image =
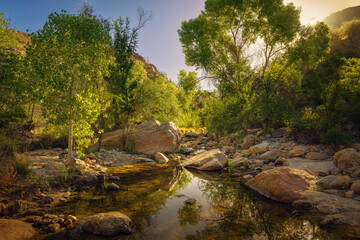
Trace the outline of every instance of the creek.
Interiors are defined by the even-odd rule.
[[[334,228],[325,230],[320,227],[318,223],[320,216],[293,208],[289,205],[277,203],[262,198],[242,186],[238,179],[229,177],[223,172],[211,172],[189,171],[179,167],[147,163],[108,169],[113,175],[121,179],[115,182],[122,188],[115,192],[109,192],[105,190],[108,183],[100,184],[92,187],[90,191],[80,193],[69,201],[62,203],[55,208],[55,214],[75,215],[80,220],[100,212],[119,211],[129,216],[133,223],[133,234],[112,238],[106,238],[85,234],[81,235],[81,239],[118,239],[122,240],[153,239],[159,240],[166,239],[207,239],[225,240],[234,239],[339,239],[354,237],[351,230],[344,227]],[[45,239],[65,239],[64,235],[46,236]],[[194,204],[189,199],[197,199]]]

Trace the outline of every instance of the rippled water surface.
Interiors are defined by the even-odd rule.
[[[352,230],[343,228],[327,230],[320,229],[317,224],[318,217],[295,209],[290,206],[271,202],[256,197],[239,183],[236,179],[228,178],[225,173],[214,173],[194,171],[190,171],[174,166],[161,167],[154,164],[140,164],[133,166],[114,168],[110,170],[115,175],[120,177],[120,181],[116,182],[122,189],[118,192],[108,192],[104,190],[107,183],[94,186],[90,192],[81,194],[70,201],[58,206],[56,210],[58,214],[71,214],[76,216],[80,219],[102,212],[119,211],[128,215],[133,220],[133,234],[114,238],[104,238],[83,234],[81,239],[154,239],[158,240],[165,239],[214,239],[218,240],[241,239],[339,239],[346,237],[353,237],[357,235]],[[184,202],[190,198],[196,199],[196,203],[191,205]]]

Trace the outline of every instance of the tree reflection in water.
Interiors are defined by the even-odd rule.
[[[309,221],[297,219],[290,217],[291,213],[287,205],[278,206],[274,203],[261,203],[247,190],[241,187],[239,183],[229,178],[219,181],[212,181],[208,178],[199,181],[199,187],[208,201],[211,205],[209,212],[211,212],[211,216],[203,219],[206,223],[206,228],[196,232],[195,234],[188,234],[185,238],[189,240],[198,239],[214,239],[218,240],[225,239],[287,239],[335,239],[327,233]],[[192,174],[202,177],[195,170]],[[291,212],[295,210],[290,208]]]
[[[133,221],[133,235],[119,236],[114,239],[200,239],[228,240],[233,239],[317,239],[321,240],[330,239],[339,239],[346,234],[332,235],[317,226],[312,218],[296,211],[288,205],[265,201],[259,199],[233,179],[229,177],[224,173],[218,173],[190,171],[173,166],[164,167],[152,164],[143,164],[126,168],[112,169],[113,173],[122,179],[118,183],[122,189],[117,192],[108,192],[104,190],[104,186],[98,186],[90,193],[84,193],[70,202],[64,203],[57,209],[59,214],[72,214],[81,219],[99,212],[120,211],[128,215]],[[194,198],[198,201],[192,205],[187,205],[183,202],[189,197]],[[106,239],[104,238],[84,235],[82,239]]]

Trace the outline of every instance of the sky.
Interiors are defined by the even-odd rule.
[[[177,30],[180,26],[182,20],[187,20],[197,17],[201,10],[203,10],[205,0],[88,0],[87,2],[92,4],[96,14],[101,16],[107,19],[114,20],[120,16],[129,17],[134,27],[137,21],[137,11],[138,7],[142,7],[143,9],[152,13],[152,20],[139,32],[139,42],[138,53],[157,67],[159,71],[167,74],[168,78],[175,82],[177,81],[177,75],[182,68],[191,71],[196,69],[185,66],[185,58],[182,52]],[[84,0],[0,0],[0,12],[3,12],[10,22],[10,27],[17,30],[33,32],[42,28],[46,21],[49,14],[53,12],[59,12],[63,9],[70,13],[76,13],[76,8],[82,4]],[[348,7],[360,5],[360,0],[283,0],[287,3],[292,2],[298,7],[302,7],[301,20],[303,24],[309,23],[311,19],[323,20],[327,16],[333,12],[342,10]]]

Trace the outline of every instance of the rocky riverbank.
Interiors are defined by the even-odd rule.
[[[247,136],[241,138],[236,135],[218,139],[212,136],[190,132],[185,133],[179,146],[181,137],[175,130],[173,141],[171,137],[166,139],[169,143],[163,143],[169,147],[171,143],[178,148],[174,152],[162,153],[158,151],[153,154],[130,154],[113,149],[102,149],[97,152],[91,153],[82,158],[76,157],[77,173],[70,176],[68,172],[67,155],[67,149],[43,149],[30,152],[25,156],[30,163],[32,172],[39,178],[47,180],[52,187],[46,191],[39,188],[26,193],[20,189],[2,198],[0,202],[0,214],[4,223],[0,223],[0,229],[5,227],[15,219],[28,223],[27,227],[32,229],[26,232],[33,235],[37,232],[54,233],[67,229],[74,229],[81,232],[84,221],[80,223],[75,216],[67,215],[52,215],[52,209],[56,203],[64,202],[83,191],[89,191],[94,184],[103,184],[108,191],[115,191],[122,187],[117,184],[117,177],[112,175],[108,168],[118,166],[132,165],[140,163],[153,163],[160,168],[165,166],[170,167],[179,164],[188,168],[193,168],[204,171],[222,171],[232,178],[254,190],[261,195],[276,201],[290,204],[294,207],[306,211],[322,214],[322,225],[326,227],[341,224],[345,224],[360,227],[360,143],[348,146],[300,145],[288,138],[286,129],[279,129],[267,134],[260,129],[252,129]],[[108,226],[120,227],[114,221],[126,222],[127,233],[132,232],[127,221],[119,220],[115,215],[125,219],[119,212],[114,214],[108,219],[101,215],[101,220]],[[11,235],[10,239],[20,239],[23,235],[19,234],[18,238]],[[96,230],[87,231],[104,235]],[[111,145],[110,141],[106,143]]]

